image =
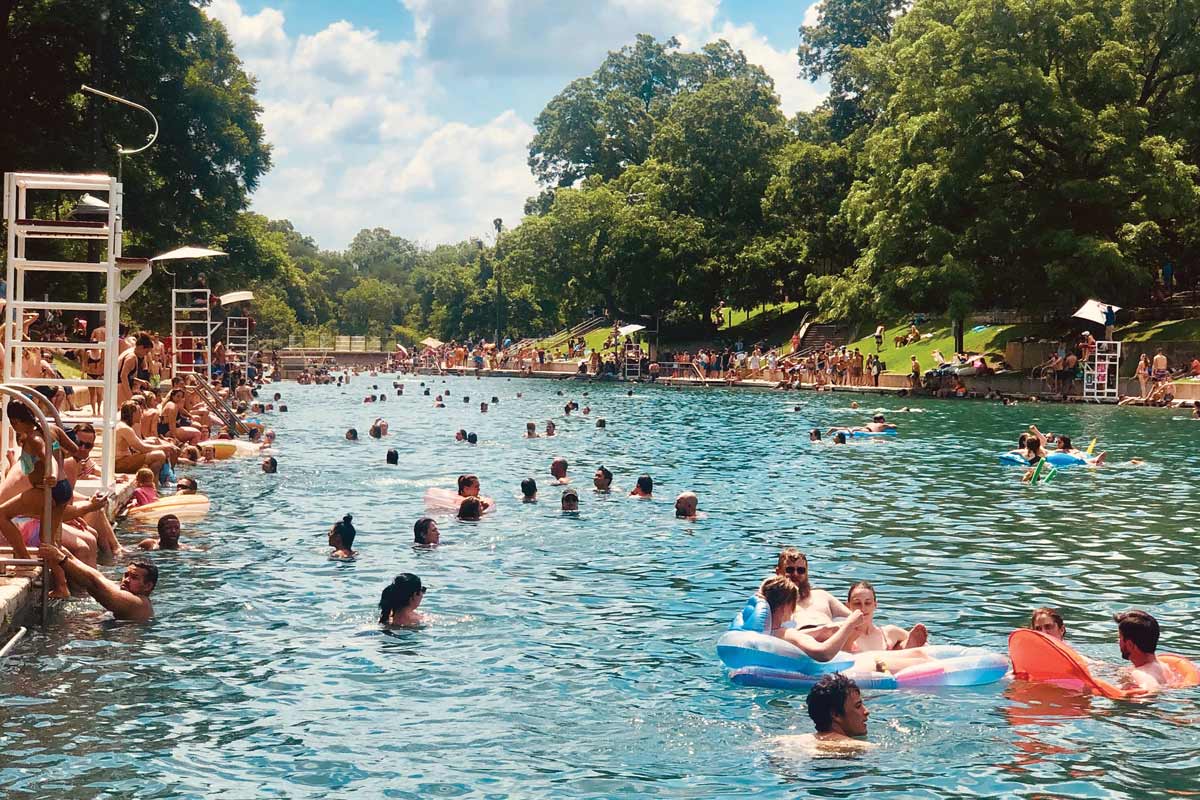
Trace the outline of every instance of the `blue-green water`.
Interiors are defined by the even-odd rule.
[[[191,470],[216,502],[205,521],[185,527],[184,540],[203,549],[154,555],[163,572],[155,597],[159,620],[148,626],[103,623],[90,602],[75,600],[4,662],[0,715],[0,793],[5,797],[466,797],[764,797],[1147,796],[1200,791],[1197,690],[1176,691],[1144,704],[1122,703],[1009,682],[972,689],[868,693],[874,751],[857,758],[816,760],[772,745],[773,736],[810,731],[801,696],[729,685],[714,652],[714,642],[785,545],[808,551],[816,584],[842,596],[853,579],[870,578],[880,591],[880,621],[928,624],[934,641],[1004,649],[1008,632],[1040,604],[1062,607],[1076,647],[1114,663],[1119,660],[1110,613],[1130,605],[1150,609],[1164,626],[1162,650],[1198,654],[1197,424],[1153,410],[918,401],[923,414],[895,414],[902,436],[838,448],[807,443],[809,426],[856,422],[879,403],[892,410],[902,401],[860,397],[864,410],[848,409],[849,396],[641,388],[511,380],[450,378],[448,408],[436,410],[408,376],[406,395],[375,406],[360,403],[372,383],[391,389],[392,377],[357,378],[352,388],[282,386],[290,412],[272,417],[280,436],[280,475],[266,477],[250,459]],[[1062,472],[1047,486],[1027,487],[994,460],[1029,422],[1108,448],[1111,467]],[[423,513],[422,490],[475,471],[500,508],[478,523],[441,522],[444,545],[430,552],[411,549],[411,523]],[[556,454],[569,458],[575,485],[588,490],[595,465],[606,464],[626,492],[641,471],[653,473],[661,496],[650,504],[583,491],[579,518],[562,517],[549,485],[548,464]],[[374,623],[380,589],[399,571],[416,571],[431,588],[423,606],[437,621],[425,630],[381,634]],[[356,564],[326,561],[325,533],[347,511],[360,531]],[[677,522],[670,501],[684,488],[699,492],[706,520]],[[351,424],[364,433],[376,415],[392,423],[388,439],[348,445],[341,435]],[[521,440],[526,419],[560,422],[555,439]],[[519,480],[536,475],[545,499],[532,507],[516,501]],[[567,396],[593,407],[592,418],[561,418]],[[452,441],[459,426],[481,434],[477,448]],[[383,464],[388,446],[402,451],[400,467]],[[482,416],[477,402],[494,394],[502,401]]]

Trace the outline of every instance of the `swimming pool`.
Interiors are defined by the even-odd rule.
[[[803,791],[830,797],[1025,795],[1132,797],[1200,789],[1196,690],[1174,692],[1147,704],[1120,703],[1015,683],[927,692],[868,692],[872,738],[883,747],[860,758],[815,760],[771,745],[772,736],[810,731],[802,697],[730,685],[714,652],[715,641],[784,545],[807,551],[816,584],[842,596],[853,579],[869,578],[879,589],[879,621],[928,624],[934,641],[1004,649],[1007,633],[1040,604],[1063,608],[1071,641],[1087,654],[1118,661],[1112,611],[1143,606],[1163,623],[1163,650],[1199,654],[1196,442],[1200,425],[1155,410],[894,400],[844,395],[639,387],[524,380],[425,379],[452,392],[444,409],[434,409],[410,375],[401,399],[382,376],[357,378],[351,388],[283,385],[290,412],[271,419],[280,436],[280,474],[266,477],[251,459],[191,470],[214,500],[214,510],[200,525],[185,525],[183,541],[208,549],[155,555],[163,574],[154,598],[160,619],[151,626],[105,624],[80,614],[93,605],[78,600],[47,633],[36,633],[5,662],[0,712],[0,789],[5,797],[345,797],[353,790],[367,797],[792,797]],[[1043,487],[1024,486],[995,459],[1030,421],[1110,451],[1109,467],[1064,471]],[[411,549],[413,520],[423,514],[422,491],[474,471],[501,508],[478,523],[441,522],[443,546],[431,552]],[[416,571],[431,588],[422,608],[440,619],[427,630],[381,634],[374,623],[381,588],[399,571]],[[894,410],[906,401],[926,413],[888,415],[903,428],[896,439],[811,446],[805,432],[815,425],[855,423],[877,406]],[[568,457],[574,486],[584,490],[601,462],[616,473],[613,496],[582,492],[578,518],[562,517],[547,472],[554,455]],[[326,561],[328,527],[349,511],[359,531],[355,564]],[[696,490],[707,520],[675,521],[671,501],[683,489]],[[642,503],[622,497],[642,470],[655,476],[657,500]],[[559,422],[554,439],[521,440],[526,420]],[[519,480],[536,476],[543,502],[519,504]],[[364,435],[376,415],[389,419],[392,434],[380,443]],[[569,397],[593,408],[591,418],[561,416]],[[392,394],[384,405],[360,403],[375,382]],[[459,427],[480,433],[478,447],[452,441]],[[402,451],[398,468],[383,464],[388,446]],[[352,424],[365,436],[357,445],[342,440]],[[478,401],[501,398],[485,416]]]

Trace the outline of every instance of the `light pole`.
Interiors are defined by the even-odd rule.
[[[496,233],[496,244],[494,258],[494,276],[496,284],[496,322],[494,344],[497,357],[499,357],[501,328],[501,307],[502,301],[499,252],[499,247],[503,223],[502,218],[494,218],[493,223]]]

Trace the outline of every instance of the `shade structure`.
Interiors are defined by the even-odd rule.
[[[228,255],[225,252],[206,248],[190,246],[184,246],[168,252],[152,257],[150,261],[159,261],[204,258]]]
[[[618,328],[618,335],[625,336],[638,331],[644,330],[646,326],[638,324],[628,324]]]
[[[1088,300],[1071,316],[1082,319],[1101,325],[1105,325],[1105,312],[1107,307],[1111,305],[1114,312],[1119,311],[1121,307],[1096,300]]]
[[[419,343],[431,348],[437,348],[443,346],[444,343],[432,337],[427,337]]]
[[[246,290],[227,293],[219,297],[221,306],[226,306],[235,303],[252,301],[254,297],[253,292]]]
[[[406,356],[409,355],[409,351],[402,344],[398,343],[396,345],[396,351]]]

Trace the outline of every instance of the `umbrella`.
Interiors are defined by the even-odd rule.
[[[410,355],[408,351],[402,344],[398,343],[397,342],[396,346],[396,350],[406,356]]]
[[[621,336],[625,336],[638,331],[644,330],[646,326],[638,324],[628,324],[618,328],[618,334]]]
[[[184,259],[203,258],[217,256],[224,256],[228,254],[221,251],[198,247],[186,246],[155,256],[149,260],[153,261],[176,260]]]
[[[252,301],[254,297],[252,291],[234,291],[220,296],[220,305],[226,306],[234,303]]]
[[[428,337],[419,342],[423,345],[430,348],[435,348],[442,347],[444,343],[432,337]]]
[[[1075,318],[1080,318],[1101,325],[1105,325],[1105,313],[1106,309],[1110,304],[1095,300],[1089,300],[1084,303],[1082,307],[1072,315]],[[1114,312],[1121,310],[1119,306],[1111,305]]]

